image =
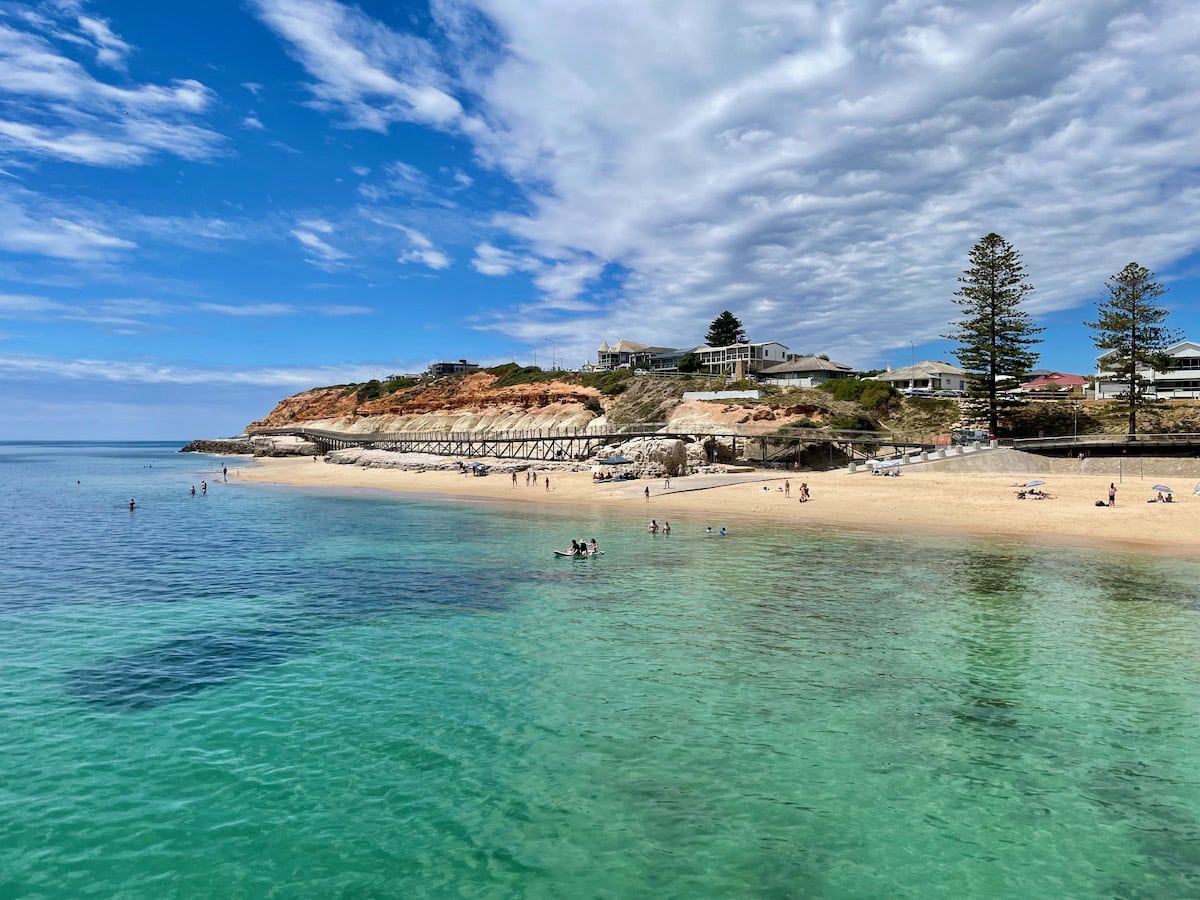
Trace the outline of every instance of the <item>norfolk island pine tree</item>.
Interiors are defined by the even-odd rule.
[[[1034,286],[1026,281],[1026,272],[1019,253],[1005,238],[993,232],[980,239],[969,252],[969,266],[958,279],[960,286],[952,298],[965,312],[964,318],[952,323],[954,330],[944,337],[960,343],[954,354],[970,377],[971,393],[985,402],[990,434],[995,435],[998,427],[997,400],[997,383],[1004,378],[1020,378],[1037,362],[1038,354],[1030,349],[1042,340],[1036,336],[1045,329],[1034,326],[1030,317],[1020,306]]]

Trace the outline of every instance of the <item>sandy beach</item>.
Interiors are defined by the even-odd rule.
[[[415,472],[315,463],[309,458],[261,459],[238,473],[241,481],[335,489],[374,489],[432,496],[469,497],[555,509],[584,508],[626,517],[672,521],[673,527],[735,527],[749,522],[801,528],[822,526],[900,535],[989,537],[1060,545],[1105,546],[1141,552],[1200,556],[1200,498],[1190,494],[1191,483],[1178,483],[1174,503],[1149,503],[1155,478],[1126,478],[1117,484],[1116,508],[1095,507],[1095,501],[1106,497],[1109,480],[1100,475],[1050,475],[1044,488],[1054,499],[1016,499],[1016,483],[1034,477],[989,473],[942,473],[913,467],[897,478],[835,472],[770,472],[673,478],[669,490],[662,479],[595,485],[588,473],[550,472],[551,490],[526,486],[522,472],[515,487],[506,473],[479,478],[451,472]],[[796,499],[800,482],[808,483],[812,500],[803,504]],[[791,480],[791,498],[782,492],[785,477]]]

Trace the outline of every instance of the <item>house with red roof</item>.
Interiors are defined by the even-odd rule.
[[[1021,391],[1028,394],[1036,394],[1054,398],[1062,398],[1066,399],[1083,397],[1084,391],[1088,384],[1088,379],[1083,376],[1056,372],[1046,372],[1019,386]]]

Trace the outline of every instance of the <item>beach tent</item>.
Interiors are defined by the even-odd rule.
[[[901,459],[891,459],[889,460],[869,460],[868,465],[873,469],[882,469],[895,467],[901,465]]]

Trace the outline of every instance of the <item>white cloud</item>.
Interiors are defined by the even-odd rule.
[[[365,212],[365,218],[375,224],[400,232],[406,239],[408,246],[400,250],[396,261],[403,263],[417,263],[435,270],[443,270],[451,266],[451,259],[445,252],[435,246],[433,242],[419,230],[390,220],[375,212]]]
[[[624,280],[586,327],[655,342],[685,344],[702,336],[703,324],[725,307],[741,314],[752,335],[868,362],[892,346],[936,337],[955,313],[949,300],[971,244],[991,229],[1006,235],[1023,252],[1037,291],[1035,310],[1065,309],[1098,292],[1105,276],[1133,258],[1159,270],[1195,251],[1200,230],[1200,191],[1194,181],[1193,147],[1200,145],[1200,95],[1190,87],[1199,70],[1200,8],[1175,0],[1149,5],[1093,0],[1068,5],[1030,4],[1018,8],[873,2],[822,7],[775,0],[753,3],[562,4],[551,0],[442,1],[433,7],[465,60],[479,47],[477,33],[462,25],[485,10],[505,54],[493,65],[460,70],[459,96],[477,96],[490,127],[466,129],[481,157],[524,187],[530,212],[497,220],[522,256],[542,259],[536,278],[550,303],[489,325],[525,339],[583,331],[571,298],[595,291],[597,268],[612,265]],[[517,270],[505,255],[477,248],[474,267],[487,275]]]
[[[82,212],[71,210],[28,191],[11,189],[0,191],[0,249],[20,254],[32,254],[76,261],[101,260],[121,251],[133,249],[137,244],[114,234]]]
[[[356,175],[360,177],[366,177],[371,173],[371,169],[366,166],[356,165],[351,167],[351,171]]]
[[[350,126],[385,132],[392,123],[408,121],[444,127],[456,122],[462,115],[461,104],[445,90],[431,46],[424,40],[395,32],[355,8],[330,0],[252,0],[251,4],[265,24],[285,40],[292,55],[315,81],[309,86],[318,108],[339,113]]]
[[[304,247],[306,260],[320,268],[327,269],[335,266],[343,260],[348,258],[348,254],[336,248],[318,236],[317,232],[330,235],[334,230],[330,223],[320,219],[303,221],[298,228],[291,230],[290,234]]]
[[[265,127],[261,121],[253,113],[243,118],[242,123],[243,127],[255,130],[264,130]]]
[[[86,16],[79,16],[77,20],[80,29],[90,38],[96,49],[97,62],[117,69],[124,69],[126,58],[131,50],[130,46],[110,29],[107,20]]]
[[[505,276],[517,271],[535,271],[541,268],[541,262],[528,256],[522,256],[495,246],[488,242],[483,242],[475,247],[475,256],[470,265],[482,274],[492,276]]]
[[[263,85],[255,82],[243,82],[241,86],[256,98],[262,98],[264,88]]]
[[[323,315],[336,317],[353,316],[373,314],[374,310],[370,307],[354,305],[325,305],[317,308],[318,312]]]
[[[391,371],[405,371],[404,367],[390,369],[388,365],[319,366],[305,367],[207,368],[176,364],[97,359],[67,359],[41,356],[0,354],[0,377],[77,381],[183,385],[194,384],[275,386],[287,388],[305,388],[313,386],[365,381]]]
[[[199,303],[194,306],[198,311],[238,317],[272,317],[293,315],[297,313],[297,309],[290,304],[278,303],[227,304],[211,303]]]
[[[150,84],[117,85],[98,79],[77,61],[64,54],[61,46],[92,48],[100,65],[123,70],[131,47],[112,31],[105,19],[82,15],[70,21],[60,16],[73,14],[67,5],[58,9],[59,19],[37,14],[18,19],[28,30],[0,21],[0,103],[5,115],[0,123],[0,155],[45,157],[98,166],[130,166],[142,164],[162,152],[188,159],[208,159],[220,152],[223,138],[216,133],[188,120],[207,111],[213,103],[213,93],[198,81],[183,78],[166,85]],[[79,32],[70,29],[77,23]]]

